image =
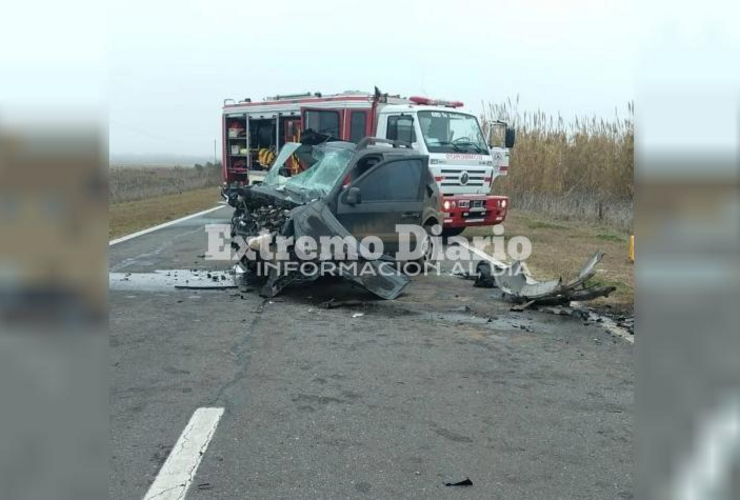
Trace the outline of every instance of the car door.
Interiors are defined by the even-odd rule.
[[[427,169],[427,157],[414,155],[394,158],[377,164],[346,186],[339,194],[337,205],[337,218],[358,240],[368,236],[376,236],[382,239],[384,252],[393,256],[398,248],[399,241],[396,224],[408,224],[421,225],[422,219],[425,173]],[[352,202],[350,192],[354,189],[359,191],[359,201]]]

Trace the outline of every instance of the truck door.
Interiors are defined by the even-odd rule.
[[[329,135],[338,140],[346,140],[348,139],[344,133],[344,115],[346,110],[339,108],[309,108],[303,107],[301,110],[301,130],[304,132],[310,129],[318,133]]]
[[[427,156],[404,156],[382,162],[374,166],[354,180],[340,192],[337,205],[337,219],[359,240],[367,236],[377,236],[383,241],[384,252],[393,255],[398,250],[399,236],[396,230],[396,224],[412,224],[420,226],[422,222],[423,198],[426,179]],[[353,190],[355,196],[349,196]]]

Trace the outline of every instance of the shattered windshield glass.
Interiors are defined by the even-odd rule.
[[[344,143],[328,143],[314,147],[311,153],[313,158],[318,161],[311,168],[289,179],[286,183],[286,188],[292,191],[299,191],[304,190],[317,197],[322,197],[326,195],[344,172],[347,165],[355,153],[354,144]]]
[[[289,142],[284,145],[264,179],[263,184],[270,186],[274,186],[284,184],[286,179],[285,177],[280,176],[280,170],[288,159],[301,145],[300,143]]]
[[[263,181],[263,185],[274,187],[279,190],[286,189],[290,191],[306,194],[311,198],[319,198],[325,196],[335,184],[344,171],[355,152],[355,145],[347,142],[331,142],[317,145],[310,145],[295,143],[287,143],[281,150],[273,165]],[[288,177],[280,175],[281,169],[287,160],[294,154],[300,158],[303,163],[309,165],[309,168],[298,174]]]

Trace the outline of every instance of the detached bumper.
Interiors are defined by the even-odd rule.
[[[489,226],[499,224],[505,220],[509,204],[509,199],[505,196],[448,196],[443,198],[443,227]]]

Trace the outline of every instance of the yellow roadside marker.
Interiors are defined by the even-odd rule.
[[[635,261],[635,239],[634,235],[630,235],[628,255],[630,260],[630,261],[634,263]]]

